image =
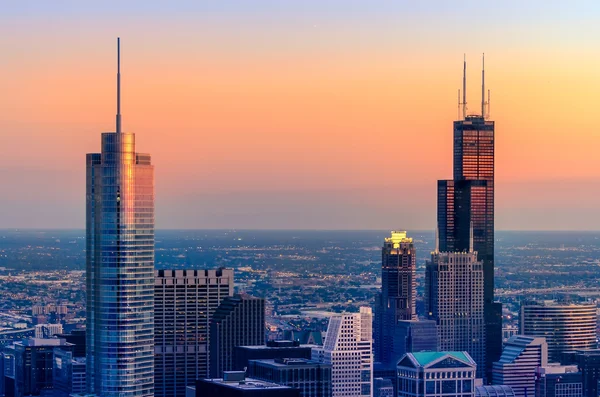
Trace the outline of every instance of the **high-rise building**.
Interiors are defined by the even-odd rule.
[[[359,313],[349,313],[331,317],[329,323],[323,347],[313,348],[313,360],[332,365],[332,397],[372,396],[373,365],[372,342],[372,325],[373,319],[371,308],[362,306]]]
[[[74,357],[86,357],[86,332],[83,328],[82,330],[77,329],[72,331],[68,334],[63,333],[61,334],[56,334],[55,337],[65,339],[69,343],[73,344],[73,353]]]
[[[300,397],[300,390],[292,387],[251,378],[246,378],[244,371],[224,371],[223,378],[213,379],[202,379],[197,381],[195,386],[188,386],[186,392],[186,397],[210,397],[214,396],[223,397]]]
[[[68,397],[74,394],[84,394],[86,391],[86,361],[85,357],[75,357],[73,352],[59,348],[55,348],[54,352],[53,375],[54,397]]]
[[[465,397],[474,397],[475,390],[476,364],[467,352],[446,352],[428,352],[408,353],[397,363],[398,385],[397,397],[433,397],[442,396]]]
[[[375,355],[377,360],[387,364],[390,360],[389,348],[393,343],[393,337],[394,327],[397,322],[403,320],[416,320],[416,254],[413,243],[413,239],[408,237],[406,231],[391,231],[391,237],[385,238],[382,250],[382,288],[378,298],[375,316]]]
[[[536,368],[548,365],[548,347],[543,337],[535,337],[518,335],[510,338],[506,343],[500,360],[493,365],[493,377],[492,381],[494,385],[505,385],[513,388],[516,397],[522,397],[533,396],[535,392],[535,376]]]
[[[471,250],[463,252],[432,252],[431,260],[426,263],[426,308],[429,318],[437,322],[438,340],[438,346],[441,351],[467,351],[472,358],[477,364],[477,376],[483,379],[485,367],[485,338],[483,284],[484,278],[482,262],[478,260],[478,253]]]
[[[312,355],[312,348],[317,345],[301,345],[298,341],[279,340],[274,341],[267,341],[266,345],[246,346],[238,346],[234,348],[234,353],[233,357],[234,361],[233,370],[240,371],[247,367],[250,360],[256,360],[294,358],[299,358],[310,359]]]
[[[537,367],[535,375],[535,397],[583,397],[582,376],[576,365],[572,365],[548,364],[547,366]]]
[[[232,297],[226,297],[214,313],[210,325],[209,342],[209,373],[211,378],[218,378],[222,376],[224,371],[232,371],[234,364],[234,349],[238,346],[265,345],[265,300],[245,294],[240,294]]]
[[[490,377],[493,362],[499,358],[502,348],[502,313],[501,304],[494,301],[494,153],[495,126],[494,121],[487,120],[486,107],[489,102],[484,98],[485,89],[484,70],[482,70],[482,85],[481,114],[467,115],[466,108],[466,60],[463,71],[462,119],[454,121],[453,158],[453,180],[438,180],[438,212],[437,221],[439,237],[439,250],[443,252],[458,252],[465,251],[469,248],[471,237],[470,229],[473,229],[473,247],[483,265],[484,281],[485,323],[486,343],[486,374]]]
[[[600,386],[600,349],[589,349],[587,350],[583,350],[576,352],[575,357],[578,368],[582,375],[583,392],[583,396],[598,396],[600,391],[599,384]]]
[[[548,356],[550,361],[566,363],[573,361],[571,357],[578,350],[596,348],[597,307],[595,303],[561,303],[554,301],[545,301],[536,303],[526,303],[521,306],[520,327],[520,333],[524,335],[544,337],[548,345]]]
[[[86,275],[87,345],[88,391],[104,397],[153,396],[154,386],[154,170],[149,154],[136,153],[135,134],[121,131],[120,96],[120,51],[118,51],[116,132],[101,133],[101,153],[87,154],[86,226]]]
[[[277,359],[255,360],[249,360],[248,371],[248,376],[255,379],[271,382],[277,384],[289,386],[300,390],[300,397],[332,397],[331,369],[331,365],[305,359],[295,358],[279,358]]]
[[[208,376],[209,348],[209,333],[210,321],[214,312],[224,299],[233,295],[234,283],[234,270],[221,268],[210,270],[155,270],[154,299],[155,387],[155,396],[184,397],[186,386],[194,385],[196,380]]]

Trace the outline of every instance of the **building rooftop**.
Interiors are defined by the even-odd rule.
[[[297,367],[305,367],[322,366],[320,367],[330,366],[329,364],[325,364],[315,361],[307,359],[299,358],[281,358],[279,359],[264,359],[250,360],[250,362],[255,362],[267,366],[274,368],[289,368],[290,366]]]
[[[261,390],[268,389],[275,390],[279,389],[282,390],[291,389],[290,387],[251,378],[245,378],[245,371],[224,371],[224,378],[212,379],[202,379],[200,382],[216,383],[225,387],[234,389],[253,390]]]
[[[426,366],[433,362],[438,360],[448,355],[459,360],[468,362],[472,361],[470,357],[464,352],[417,352],[412,354],[417,361],[420,366]]]

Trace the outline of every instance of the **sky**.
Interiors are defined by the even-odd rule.
[[[136,133],[137,151],[151,153],[156,171],[156,228],[325,229],[435,229],[437,180],[452,178],[452,123],[457,117],[457,89],[461,86],[463,53],[467,60],[467,99],[469,111],[478,112],[480,99],[481,56],[485,51],[487,88],[491,89],[491,119],[496,122],[496,228],[506,230],[597,230],[600,223],[600,120],[596,109],[600,92],[600,3],[592,1],[417,2],[413,1],[177,1],[0,1],[0,228],[83,228],[85,220],[85,154],[100,151],[100,132],[114,131],[115,109],[116,37],[121,36],[123,130]]]

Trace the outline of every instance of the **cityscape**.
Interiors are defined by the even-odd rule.
[[[260,173],[231,140],[231,150],[243,160],[228,167],[258,182],[247,192],[225,164],[200,171],[200,158],[214,156],[208,139],[206,152],[186,152],[195,144],[168,131],[161,137],[182,146],[173,154],[170,144],[145,143],[158,138],[143,131],[130,132],[129,109],[149,119],[162,117],[160,111],[140,111],[136,103],[158,94],[159,84],[172,85],[171,76],[149,76],[135,49],[130,53],[126,34],[102,37],[112,52],[110,88],[115,112],[108,131],[84,129],[95,141],[80,152],[56,136],[77,165],[77,204],[52,205],[60,191],[60,167],[65,151],[48,170],[58,174],[39,186],[36,197],[13,201],[13,192],[30,188],[24,170],[22,180],[6,178],[4,201],[15,208],[0,215],[0,397],[345,397],[600,397],[600,232],[586,198],[572,197],[555,204],[567,188],[554,181],[556,197],[549,197],[545,187],[506,188],[516,145],[501,143],[511,126],[503,112],[496,121],[491,93],[508,89],[493,73],[503,73],[484,52],[453,54],[452,70],[436,69],[457,83],[457,102],[441,101],[450,109],[457,105],[455,117],[442,117],[444,126],[435,139],[452,143],[431,151],[431,170],[412,163],[406,155],[414,132],[399,130],[381,142],[382,156],[398,156],[383,169],[384,185],[345,185],[344,173],[357,170],[340,150],[343,173],[336,172],[336,151],[327,154],[335,162],[309,164],[321,154],[298,147],[307,169],[286,169],[286,153],[275,153],[267,167],[291,171],[281,190],[263,188],[259,178],[278,178],[266,168]],[[321,15],[327,7],[307,2],[307,9],[263,3],[255,9],[226,2],[220,5],[185,5],[187,12],[203,17],[276,16]],[[172,7],[151,3],[124,6],[124,14],[145,10],[144,19],[160,10],[182,24],[175,34],[197,34]],[[15,5],[8,9],[9,23],[66,10],[62,4],[48,9]],[[319,183],[334,184],[338,177],[345,202],[331,208]],[[574,214],[587,209],[591,214],[562,228],[551,226],[558,211]],[[282,149],[281,143],[258,134],[245,143],[269,148],[262,155]],[[442,15],[436,10],[401,4],[386,7],[413,15]],[[334,45],[311,40],[279,49],[277,54]],[[99,20],[113,12],[91,2],[68,9],[75,14],[106,12]],[[195,190],[204,178],[231,188],[227,193]],[[511,208],[509,195],[528,201],[537,193],[530,217],[525,207]],[[502,14],[527,5],[485,6]],[[404,208],[386,217],[377,216],[388,205]],[[362,223],[371,213],[390,227],[380,228],[380,221]],[[384,186],[405,184],[404,196]],[[96,68],[94,79],[109,82],[102,74],[108,69]],[[335,146],[361,146],[350,139],[335,142]],[[223,81],[233,99],[236,94],[235,83]],[[73,88],[84,102],[85,83]],[[182,179],[176,168],[178,162],[190,174]],[[376,27],[374,14],[364,15],[370,26]],[[517,172],[535,174],[534,164]],[[222,113],[224,123],[240,115]],[[346,119],[341,113],[322,125]],[[358,10],[369,11],[364,4],[350,2]],[[153,42],[147,41],[143,50],[154,52]],[[156,62],[173,62],[173,53]],[[598,22],[600,8],[590,5]],[[365,153],[364,165],[376,159]],[[15,145],[9,152],[27,152]],[[32,213],[18,210],[30,204]],[[84,49],[104,55],[103,49]],[[420,191],[414,181],[429,187]],[[312,22],[303,29],[319,29]],[[271,45],[279,39],[268,34]],[[211,217],[197,218],[204,210]],[[77,108],[85,119],[85,106]],[[566,158],[560,168],[571,167]]]

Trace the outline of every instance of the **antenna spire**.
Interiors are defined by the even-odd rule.
[[[486,118],[485,109],[485,104],[486,106],[485,97],[485,54],[483,54],[482,57],[482,81],[481,102],[481,114],[482,118]]]
[[[436,254],[439,253],[439,230],[436,226],[435,233],[435,251],[434,251]]]
[[[466,104],[467,106],[466,97],[466,70],[467,66],[466,61],[466,54],[464,54],[463,75],[463,96],[462,107],[463,119],[466,119]]]
[[[470,225],[470,230],[469,249],[469,253],[473,253],[474,249],[474,236],[473,227],[473,223],[471,220]]]
[[[121,123],[120,100],[120,46],[120,39],[118,36],[117,41],[117,103],[116,126],[116,133],[119,134],[121,133]]]

